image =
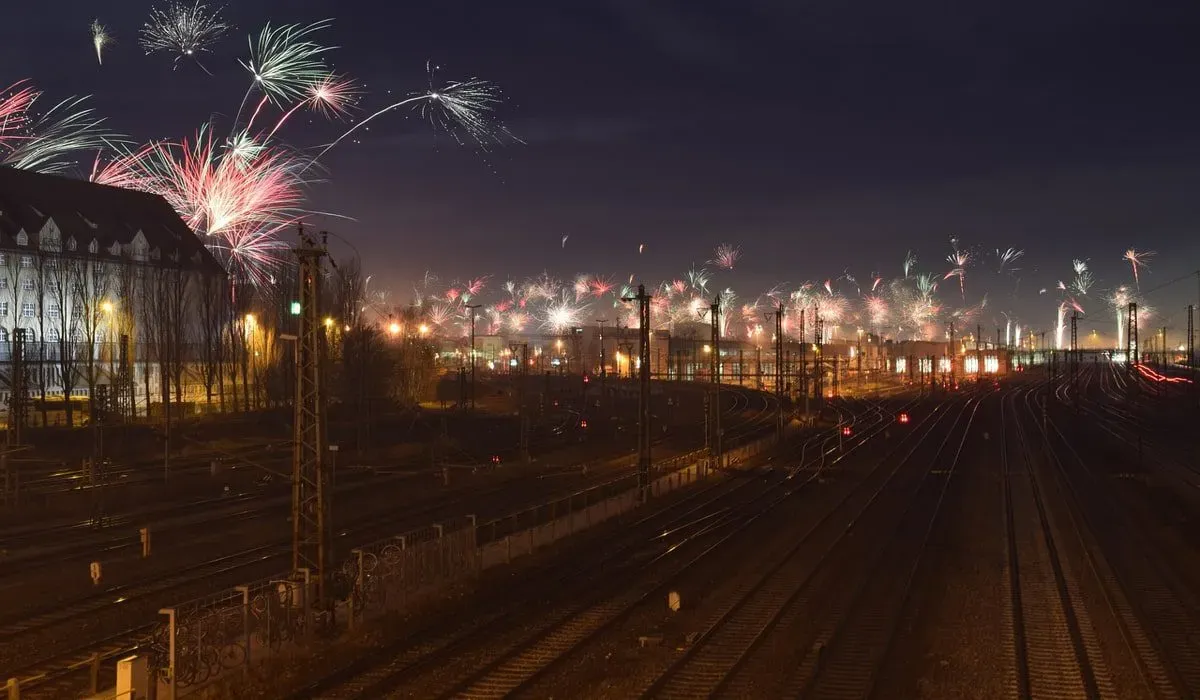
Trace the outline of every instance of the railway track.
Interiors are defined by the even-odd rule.
[[[0,668],[0,676],[41,677],[75,665],[79,656],[91,645],[102,651],[136,645],[138,639],[144,639],[145,625],[138,620],[153,621],[159,607],[236,583],[272,574],[281,568],[289,550],[282,543],[243,550],[188,566],[163,578],[155,578],[107,588],[103,591],[10,616],[0,621],[0,657],[14,660],[36,658],[41,660],[18,668]],[[742,420],[731,421],[732,440],[749,437],[773,426],[773,398],[754,392],[729,392],[734,397],[732,411],[741,411]],[[340,539],[349,542],[367,541],[396,531],[396,516],[387,518],[361,517],[357,525],[341,533]],[[458,496],[440,500],[425,507],[403,513],[403,519],[432,517],[452,506],[457,514],[463,507]],[[506,483],[471,493],[476,500],[490,501],[489,496],[511,492],[514,484]],[[549,495],[562,488],[542,479],[543,484],[532,490],[524,489],[523,498],[543,492]],[[76,643],[93,635],[95,642],[63,650],[60,640],[72,639]],[[115,620],[127,620],[122,632],[113,632]]]
[[[1067,573],[1056,542],[1060,539],[1052,525],[1040,484],[1029,457],[1036,453],[1017,415],[1019,395],[1014,392],[1001,401],[1001,431],[1000,454],[1003,483],[1007,561],[1006,578],[1010,604],[1011,652],[1016,671],[1014,698],[1091,698],[1104,696],[1113,697],[1112,682],[1102,664],[1091,661],[1099,658],[1098,645],[1087,612],[1079,602],[1081,598],[1078,581]],[[1010,433],[1017,447],[1015,459],[1010,452]]]
[[[770,693],[760,684],[769,677],[779,677],[778,668],[767,678],[747,669],[760,667],[759,651],[775,646],[774,639],[784,639],[797,648],[814,648],[810,645],[798,644],[797,628],[802,621],[815,625],[816,644],[836,644],[841,655],[833,659],[858,658],[858,639],[844,635],[845,625],[852,616],[866,614],[864,589],[855,597],[838,596],[831,588],[848,594],[850,581],[864,581],[867,577],[845,577],[845,564],[862,566],[873,560],[882,575],[889,529],[897,524],[897,508],[906,513],[911,509],[902,505],[924,483],[930,471],[920,469],[921,458],[929,456],[926,441],[945,427],[945,436],[935,444],[934,458],[946,448],[971,403],[965,402],[959,407],[942,411],[916,427],[924,432],[905,442],[906,449],[889,469],[881,462],[858,487],[833,508],[757,578],[741,587],[690,645],[643,690],[642,697],[671,698],[723,696],[740,697]],[[816,682],[815,677],[794,679],[794,683]],[[861,675],[865,666],[859,666],[851,673]],[[836,666],[822,666],[822,670],[837,670]]]
[[[1151,509],[1135,507],[1140,497],[1118,488],[1110,476],[1119,470],[1110,463],[1118,457],[1095,444],[1067,438],[1071,430],[1049,407],[1026,396],[1027,414],[1045,414],[1045,439],[1057,478],[1067,493],[1081,533],[1093,545],[1088,548],[1090,566],[1103,584],[1108,604],[1120,622],[1124,640],[1146,686],[1155,697],[1200,697],[1200,639],[1195,631],[1200,628],[1200,564],[1194,551]]]
[[[583,601],[556,608],[550,614],[543,610],[532,629],[510,630],[513,620],[507,617],[487,629],[462,634],[458,644],[435,651],[417,643],[391,660],[359,673],[343,675],[307,690],[297,697],[347,698],[378,698],[429,674],[429,669],[449,657],[463,663],[465,672],[452,682],[428,687],[421,693],[430,697],[459,695],[484,697],[508,693],[529,682],[574,648],[615,622],[633,608],[662,591],[663,583],[701,560],[768,510],[762,503],[787,499],[776,492],[784,481],[771,476],[766,488],[758,488],[742,504],[717,507],[716,503],[705,503],[669,526],[650,530],[656,534],[648,540],[634,529],[629,544],[602,559],[600,565],[584,565],[584,573],[611,564],[624,568],[635,567],[628,578],[607,572],[602,581],[577,579],[589,589]],[[674,573],[649,575],[637,573],[651,568],[653,563]],[[554,583],[554,588],[568,586],[578,572]],[[492,639],[483,649],[469,650],[483,639]],[[869,406],[863,411],[878,416],[878,409]]]

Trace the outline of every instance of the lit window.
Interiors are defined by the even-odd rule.
[[[33,278],[26,278],[22,280],[22,290],[26,292],[30,292],[34,291],[35,286]]]
[[[7,290],[9,287],[9,282],[7,277],[0,277],[0,290]]]
[[[5,301],[0,302],[0,317],[7,317],[9,312],[9,302]]]
[[[58,342],[61,338],[61,334],[58,328],[52,326],[47,332],[47,339],[52,342]]]
[[[2,265],[6,264],[6,261],[7,257],[5,253],[0,253],[0,265]]]
[[[61,318],[61,313],[59,305],[51,303],[48,307],[47,311],[49,319],[57,321]]]
[[[33,318],[35,315],[35,305],[31,302],[24,302],[22,305],[21,315],[25,318]]]
[[[29,255],[23,255],[20,260],[20,264],[22,268],[33,268],[33,257]]]

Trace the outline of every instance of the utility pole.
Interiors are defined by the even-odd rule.
[[[604,324],[609,321],[606,319],[596,319],[599,329],[599,356],[601,387],[601,400],[606,407],[606,379],[607,375],[606,368],[606,362],[604,340]]]
[[[806,358],[806,325],[805,310],[801,308],[800,313],[799,326],[800,356],[799,360],[800,366],[799,376],[800,392],[804,397],[804,403],[805,419],[807,420],[809,408],[809,398],[808,387],[809,377]]]
[[[1200,376],[1197,375],[1197,362],[1195,342],[1194,305],[1188,305],[1187,312],[1188,316],[1187,321],[1187,338],[1186,342],[1187,350],[1187,360],[1192,380],[1193,390],[1193,394],[1200,396]]]
[[[819,413],[823,405],[824,397],[824,383],[823,368],[824,364],[823,349],[823,328],[824,322],[822,316],[816,315],[814,309],[814,338],[815,342],[814,357],[814,376],[813,381],[814,389],[813,393]]]
[[[470,312],[470,409],[475,410],[476,394],[476,366],[477,362],[476,351],[475,335],[476,309],[480,308],[480,304],[468,304],[464,306]]]
[[[1160,348],[1161,359],[1160,366],[1165,368],[1167,364],[1167,354],[1168,350],[1167,337],[1167,327],[1161,327],[1161,344]]]
[[[640,284],[636,298],[639,305],[639,389],[639,485],[643,502],[648,500],[650,483],[651,459],[651,402],[650,331],[651,324],[650,313],[650,295],[646,294],[645,286]]]
[[[305,574],[316,582],[315,609],[329,609],[328,584],[328,563],[331,558],[331,514],[328,506],[330,478],[325,465],[325,399],[322,389],[322,327],[320,312],[322,261],[327,253],[323,241],[320,245],[301,229],[299,246],[294,251],[299,259],[299,298],[300,309],[296,353],[296,389],[294,401],[294,450],[292,484],[293,558],[293,575],[302,581]]]
[[[952,389],[955,385],[955,370],[954,366],[955,352],[955,326],[952,320],[949,324],[949,337],[948,354],[950,377],[949,388]]]
[[[768,323],[774,316],[774,329],[773,346],[775,358],[775,374],[774,390],[777,401],[777,430],[780,437],[782,437],[784,426],[783,399],[785,391],[785,379],[783,369],[784,326],[785,308],[782,301],[774,312],[766,312],[765,316]]]
[[[1137,320],[1138,310],[1136,302],[1130,302],[1128,306],[1126,320],[1127,325],[1126,334],[1126,358],[1128,371],[1132,374],[1134,370],[1134,365],[1137,364],[1137,356],[1139,352],[1138,333],[1138,322]]]
[[[520,459],[524,463],[531,461],[528,449],[529,443],[529,421],[525,404],[525,393],[526,375],[528,364],[528,343],[512,343],[509,347],[512,353],[512,357],[517,359],[520,364],[520,371],[515,375],[518,388],[519,442]]]
[[[1078,343],[1077,331],[1078,311],[1072,311],[1070,338],[1070,359],[1071,387],[1073,398],[1077,412],[1079,405],[1079,388],[1078,381],[1080,354]]]
[[[711,325],[712,367],[712,377],[714,389],[713,416],[713,423],[714,427],[712,443],[715,462],[719,469],[722,465],[722,441],[720,389],[721,381],[720,330],[721,299],[718,293],[710,307]]]

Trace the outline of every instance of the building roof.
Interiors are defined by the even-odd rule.
[[[58,234],[60,249],[70,254],[68,239],[75,240],[74,254],[87,254],[94,240],[97,255],[111,257],[114,244],[119,244],[120,256],[129,257],[139,232],[146,243],[147,261],[152,264],[177,258],[187,268],[222,272],[221,265],[167,202],[158,195],[92,183],[87,181],[0,166],[0,249],[42,249],[40,236]],[[25,246],[17,242],[21,232],[28,237]]]

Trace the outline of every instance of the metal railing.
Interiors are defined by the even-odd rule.
[[[474,515],[453,522],[429,526],[354,549],[331,574],[335,601],[331,609],[319,610],[313,606],[315,583],[304,571],[299,577],[284,573],[160,610],[161,617],[147,646],[150,669],[170,700],[192,694],[235,671],[242,671],[267,661],[291,656],[316,635],[331,636],[373,615],[404,608],[413,594],[477,571]]]

